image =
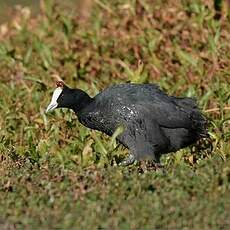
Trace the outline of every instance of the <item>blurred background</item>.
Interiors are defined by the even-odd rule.
[[[8,1],[1,0],[0,3],[0,23],[2,23],[6,22],[12,18],[14,10],[17,5],[19,6],[19,5],[23,7],[29,7],[33,15],[36,15],[39,11],[39,1],[37,0],[6,0]]]
[[[120,229],[229,229],[230,197],[230,63],[230,21],[229,1],[211,0],[98,0],[71,1],[46,0],[0,0],[0,229],[51,229],[56,228],[69,229]],[[144,83],[149,82],[156,83],[170,95],[196,97],[201,109],[210,121],[209,128],[213,150],[205,142],[162,157],[161,161],[165,170],[156,172],[143,162],[127,168],[116,167],[116,159],[124,157],[127,151],[99,132],[90,130],[79,124],[75,114],[65,109],[46,115],[44,111],[50,100],[57,78],[61,78],[71,87],[79,87],[93,96],[106,87],[115,83],[128,82]]]

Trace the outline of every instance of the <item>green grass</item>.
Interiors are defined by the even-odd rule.
[[[121,0],[112,1],[100,0],[81,7],[61,3],[55,4],[50,0],[43,4],[41,14],[32,19],[21,9],[4,30],[0,30],[0,191],[0,229],[7,229],[133,229],[229,229],[230,225],[230,83],[230,25],[226,14],[219,21],[212,18],[215,14],[212,1],[153,1],[145,0],[141,1]],[[153,170],[145,161],[129,167],[117,167],[116,162],[127,154],[127,150],[115,144],[114,140],[98,132],[90,130],[81,125],[73,113],[63,109],[47,115],[44,112],[55,86],[55,74],[59,74],[69,86],[84,89],[91,95],[114,83],[125,82],[153,82],[159,84],[164,90],[173,95],[197,97],[201,108],[210,120],[209,132],[214,151],[203,150],[198,147],[187,148],[161,158],[164,170]]]

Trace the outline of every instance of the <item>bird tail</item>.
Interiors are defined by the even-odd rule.
[[[191,114],[191,118],[193,122],[193,125],[192,130],[194,130],[199,138],[209,137],[208,132],[208,121],[206,117],[198,110],[199,111],[193,111]]]
[[[192,131],[194,131],[194,133],[197,137],[199,140],[199,138],[208,137],[208,119],[203,115],[198,107],[196,99],[192,98],[178,98],[178,100],[176,100],[176,102],[179,106],[183,108],[187,111],[189,112],[190,119],[193,121]]]

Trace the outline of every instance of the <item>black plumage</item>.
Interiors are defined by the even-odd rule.
[[[152,159],[158,162],[161,155],[162,154],[178,150],[194,143],[201,138],[207,135],[206,125],[207,121],[198,108],[195,100],[191,98],[178,98],[173,96],[169,96],[153,84],[136,84],[129,83],[125,84],[114,85],[104,90],[93,98],[83,91],[79,89],[71,89],[64,85],[62,86],[63,90],[57,100],[57,107],[63,107],[72,109],[77,115],[80,122],[87,127],[103,132],[110,136],[113,134],[117,127],[124,126],[124,132],[117,137],[118,141],[130,150],[130,156],[122,163],[126,165],[133,163],[135,159]]]

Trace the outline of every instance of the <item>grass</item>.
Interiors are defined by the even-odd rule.
[[[99,0],[78,6],[68,3],[58,3],[51,0],[41,3],[41,13],[35,18],[30,18],[28,11],[19,8],[10,22],[1,27],[0,40],[0,183],[0,229],[75,229],[163,229],[228,229],[230,224],[230,118],[229,114],[230,102],[230,30],[228,14],[224,14],[221,20],[213,20],[215,14],[212,1],[153,1],[132,1],[128,0],[104,1]],[[44,113],[54,87],[56,73],[69,85],[86,90],[91,96],[112,83],[127,82],[153,82],[159,84],[164,90],[173,95],[197,97],[201,108],[210,120],[209,131],[213,148],[212,152],[198,147],[184,149],[161,158],[165,170],[154,171],[144,162],[128,167],[118,167],[115,162],[127,154],[127,150],[115,144],[114,140],[98,132],[90,130],[81,125],[73,113],[65,110],[58,110],[49,116]]]

